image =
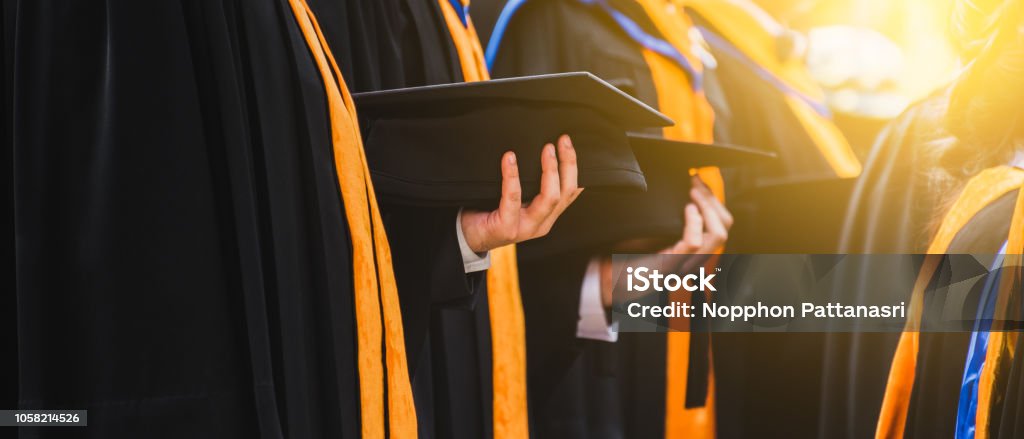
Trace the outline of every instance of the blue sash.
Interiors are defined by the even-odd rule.
[[[994,314],[1001,276],[1001,267],[1006,249],[1005,243],[999,255],[993,265],[992,273],[986,280],[980,299],[977,317],[972,333],[963,376],[957,414],[955,439],[973,439],[975,435],[979,380],[985,361],[991,324]]]
[[[772,72],[765,68],[749,57],[739,49],[719,35],[707,28],[698,26],[698,28],[709,45],[725,53],[729,56],[735,58],[752,70],[756,75],[788,95],[793,96],[803,101],[813,108],[820,115],[827,118],[831,118],[831,113],[825,104],[793,87],[780,78]]]

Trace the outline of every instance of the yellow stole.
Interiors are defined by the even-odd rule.
[[[358,366],[362,437],[380,439],[387,437],[408,438],[417,436],[417,423],[406,359],[402,322],[390,251],[375,196],[360,135],[354,104],[314,15],[303,0],[289,0],[289,4],[319,71],[323,82],[329,111],[333,152],[338,182],[345,208],[352,248],[358,355]],[[388,401],[386,427],[383,402]]]
[[[901,335],[892,363],[876,432],[876,438],[903,438],[915,378],[919,345],[919,331],[925,291],[936,272],[943,256],[957,234],[982,209],[1006,194],[1024,186],[1024,170],[1007,166],[1000,166],[985,170],[971,179],[945,217],[928,250],[928,255],[916,280],[910,302],[908,318],[905,331]],[[979,439],[987,438],[992,390],[996,368],[1012,357],[1013,344],[1018,334],[993,331],[990,335],[986,358],[979,384],[979,398],[975,436]],[[1011,225],[1007,254],[1004,260],[1004,267],[1019,266],[1021,258],[1019,254],[1024,240],[1024,189],[1018,197]],[[1000,287],[996,307],[996,318],[1007,310],[1006,303],[1009,297],[1008,287],[1019,274],[1015,269],[1013,275],[1005,272]]]
[[[494,435],[496,439],[528,438],[529,434],[526,391],[526,360],[525,323],[520,294],[515,245],[510,245],[491,251],[491,266],[487,274],[487,282],[492,341],[493,417]],[[446,0],[438,1],[460,60],[464,81],[481,81],[490,79],[481,45],[472,22],[468,17],[464,26],[454,7]],[[464,7],[469,7],[469,0],[462,0]]]
[[[642,54],[651,73],[658,99],[657,109],[675,121],[675,125],[663,129],[663,135],[667,138],[684,141],[709,142],[713,140],[714,113],[702,91],[694,91],[691,80],[685,71],[671,60],[644,47]],[[690,332],[675,330],[667,333],[666,370],[666,408],[665,437],[669,439],[682,438],[711,438],[715,437],[714,378],[713,370],[709,369],[708,394],[704,407],[689,409],[685,408],[690,346]],[[699,72],[703,68],[700,59],[693,54],[689,32],[693,27],[681,4],[662,0],[637,0],[663,37],[679,51]],[[696,171],[720,200],[724,201],[725,189],[719,168],[707,167]]]
[[[696,12],[707,21],[726,39],[745,55],[788,85],[814,100],[823,101],[825,96],[809,74],[801,60],[780,60],[777,54],[777,34],[783,28],[764,11],[748,0],[684,0],[685,6]],[[785,99],[790,110],[800,122],[836,175],[841,178],[855,177],[861,173],[861,164],[844,136],[834,124],[803,100],[787,94]]]

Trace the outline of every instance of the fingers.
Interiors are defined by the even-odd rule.
[[[695,254],[703,247],[704,241],[704,222],[699,209],[695,204],[690,203],[685,207],[684,216],[685,220],[682,239],[664,253],[673,254]]]
[[[530,223],[529,235],[535,235],[540,227],[554,211],[560,200],[561,186],[559,175],[559,166],[554,145],[548,144],[542,149],[541,158],[541,165],[542,169],[540,193],[529,203],[526,209],[526,215]]]
[[[705,235],[702,252],[713,252],[723,245],[727,239],[728,235],[728,231],[722,222],[716,209],[711,205],[717,200],[707,191],[696,187],[691,190],[691,197],[698,207],[703,218]]]
[[[578,184],[578,174],[577,157],[576,152],[568,135],[562,135],[558,140],[559,175],[561,180],[561,192],[562,200],[566,206],[570,203],[579,195]]]
[[[692,181],[693,187],[700,187],[710,195],[711,206],[714,208],[725,227],[728,229],[733,225],[734,221],[733,217],[731,213],[718,198],[714,196],[712,192],[699,176],[693,176]]]
[[[577,177],[578,173],[578,169],[575,150],[568,135],[562,135],[558,141],[559,174],[561,183],[560,190],[560,198],[554,209],[541,224],[536,231],[536,237],[544,236],[550,231],[554,224],[561,215],[576,199],[584,189],[578,187]]]
[[[686,206],[684,211],[685,222],[682,241],[685,246],[691,250],[699,249],[703,245],[704,229],[704,219],[701,215],[697,206],[691,203]]]
[[[497,237],[507,243],[515,242],[518,232],[519,217],[522,206],[522,193],[516,156],[514,152],[508,151],[503,156],[501,162],[502,183],[501,188],[501,197],[498,208],[495,212],[496,218]]]

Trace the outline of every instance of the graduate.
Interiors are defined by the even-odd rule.
[[[542,234],[576,193],[572,145],[563,138],[560,161],[549,144],[543,159],[543,197],[526,208],[520,203],[516,161],[508,155],[500,160],[504,188],[498,210],[428,218],[423,229],[399,230],[414,235],[420,254],[400,235],[393,254],[390,233],[374,193],[354,107],[343,75],[313,11],[301,0],[264,0],[249,2],[208,1],[139,6],[119,1],[101,8],[64,2],[4,2],[5,79],[5,113],[13,113],[14,211],[19,382],[19,409],[89,409],[89,434],[99,437],[416,437],[420,430],[407,361],[407,343],[397,285],[428,279],[424,287],[474,284],[469,272],[493,248]],[[54,430],[23,428],[23,437],[41,437]]]
[[[754,171],[735,175],[729,181],[732,195],[729,200],[740,225],[731,236],[729,252],[778,253],[835,253],[850,189],[862,166],[835,123],[820,86],[815,83],[805,64],[807,37],[785,27],[751,1],[692,0],[684,4],[706,40],[717,64],[710,74],[718,78],[726,98],[722,101],[712,100],[723,135],[728,141],[766,147],[778,152],[779,160]],[[821,368],[820,357],[827,336],[813,333],[717,335],[716,370],[719,374],[720,437],[744,437],[754,434],[809,436],[817,434],[822,373],[832,372]],[[809,215],[792,214],[811,211]]]
[[[777,152],[779,159],[752,171],[730,176],[730,203],[739,218],[757,219],[742,222],[733,235],[729,251],[759,253],[786,252],[827,253],[835,250],[836,238],[852,178],[860,174],[861,166],[848,142],[832,120],[832,114],[825,102],[823,90],[813,80],[804,61],[807,43],[804,36],[785,27],[750,0],[688,0],[676,2],[692,19],[714,60],[714,68],[708,72],[720,85],[723,98],[710,100],[715,107],[719,138],[732,143],[760,147]],[[795,218],[789,212],[814,209],[814,220]]]
[[[104,5],[57,1],[4,2],[4,17],[16,17],[16,27],[5,29],[5,45],[13,50],[14,177],[19,357],[19,409],[88,409],[90,437],[382,437],[415,429],[398,306],[387,241],[382,231],[343,84],[323,67],[328,63],[301,2],[268,0],[242,3],[214,1],[149,4],[115,2]],[[55,430],[22,428],[21,437],[45,437]]]
[[[833,121],[820,87],[814,82],[804,62],[806,42],[803,36],[785,27],[751,1],[689,0],[676,3],[685,8],[706,44],[715,66],[705,74],[720,86],[721,98],[710,99],[716,115],[716,136],[724,141],[775,150],[779,160],[727,175],[728,204],[736,216],[737,226],[730,235],[728,253],[834,253],[852,178],[860,173],[860,164],[846,139]],[[719,438],[746,437],[754,434],[808,436],[816,432],[820,386],[820,354],[825,336],[811,333],[715,334],[715,363]]]
[[[967,109],[994,108],[996,93],[1012,96],[1017,83],[995,83],[1000,71],[994,69],[991,78],[978,73],[992,64],[1012,66],[1012,48],[995,49],[1001,26],[1012,26],[1012,16],[1001,22],[997,12],[1010,14],[1009,2],[993,2],[980,9],[971,2],[956,2],[952,24],[964,60],[972,65],[960,79],[910,108],[887,128],[873,149],[855,189],[841,239],[842,253],[998,253],[1008,236],[1014,196],[1008,192],[997,202],[984,194],[995,193],[997,185],[967,197],[955,195],[967,189],[969,180],[984,173],[1005,172],[1010,178],[1016,172],[1004,166],[1013,162],[1011,141],[1007,141],[1012,124],[1001,125],[997,122],[1011,117],[987,112],[969,117]],[[881,411],[892,360],[900,339],[899,334],[861,333],[853,334],[828,334],[819,437],[866,437],[876,432],[876,416]],[[957,403],[966,357],[971,345],[971,334],[947,334],[921,333],[921,353],[930,352],[933,358],[920,385],[916,383],[914,397],[917,402],[909,418],[904,410],[901,419],[922,419],[907,434],[948,436],[959,421]],[[954,202],[968,219],[971,208],[985,212],[966,225],[952,221]],[[958,238],[942,246],[937,233],[942,229]],[[978,57],[985,48],[988,61]],[[990,80],[991,86],[977,86]],[[930,399],[931,405],[920,404]]]
[[[717,169],[705,169],[692,183],[692,206],[686,207],[685,225],[690,235],[665,242],[658,225],[665,223],[665,215],[683,218],[682,206],[673,213],[646,204],[671,204],[672,193],[685,191],[689,182],[663,179],[661,184],[678,184],[677,188],[648,188],[659,197],[622,197],[617,205],[601,194],[584,194],[575,211],[604,202],[607,208],[632,212],[627,218],[590,209],[590,223],[618,221],[605,227],[610,232],[592,237],[592,244],[558,256],[560,264],[554,267],[548,258],[525,261],[520,257],[526,317],[532,430],[537,437],[714,437],[714,387],[710,376],[707,334],[674,333],[616,334],[607,327],[602,309],[612,305],[598,298],[607,254],[614,252],[712,254],[724,243],[733,218],[720,202],[724,189]],[[705,91],[700,42],[694,38],[689,21],[670,1],[613,1],[477,2],[475,11],[488,23],[495,23],[488,42],[487,57],[495,77],[570,71],[590,71],[662,111],[677,123],[659,133],[668,139],[709,142],[713,139],[713,116]],[[557,227],[551,233],[552,239],[575,232]],[[597,241],[610,241],[609,234],[623,241],[602,247]],[[694,235],[706,237],[695,246],[691,241]],[[687,169],[676,169],[675,174],[684,174]],[[635,245],[623,248],[625,240]],[[532,253],[527,245],[522,255]]]
[[[534,200],[522,200],[520,228],[511,239],[494,240],[501,233],[479,234],[468,225],[487,225],[521,208],[504,204],[493,212],[445,207],[431,208],[386,202],[381,208],[393,251],[405,325],[410,369],[421,438],[526,437],[527,417],[522,317],[514,247],[503,245],[543,235],[581,191],[576,182],[575,151],[569,138],[563,135],[555,145],[548,145],[541,156],[546,180],[554,184]],[[408,87],[485,80],[489,78],[480,44],[465,5],[459,1],[361,0],[309,0],[310,7],[318,16],[327,43],[333,48],[344,76],[355,93]],[[466,276],[459,282],[440,281],[425,269],[438,261],[437,246],[423,239],[453,230],[455,220],[468,229],[464,237],[471,254],[490,252],[484,264],[467,263]],[[521,161],[539,159],[535,157],[515,157]],[[505,155],[500,166],[507,166],[509,155]],[[490,267],[486,274],[474,267]],[[468,128],[452,124],[451,130]],[[447,123],[441,118],[433,119],[439,124]]]
[[[881,253],[904,254],[926,253],[936,227],[935,206],[946,203],[943,192],[935,190],[929,175],[936,165],[935,151],[957,142],[947,131],[943,121],[947,110],[950,88],[946,86],[909,108],[883,130],[865,163],[865,171],[855,185],[840,238],[839,253]],[[860,333],[829,333],[825,341],[818,437],[825,438],[843,437],[852,438],[866,437],[874,433],[890,361],[900,337],[896,333]],[[868,302],[884,298],[870,298],[873,291],[861,288],[862,299]],[[840,280],[849,287],[859,279]]]
[[[1005,254],[993,268],[1003,267],[965,312],[977,316],[972,333],[916,332],[929,323],[919,310],[929,305],[929,298],[916,288],[911,303],[912,312],[892,359],[875,437],[931,437],[940,436],[1000,438],[1018,437],[1024,430],[1021,401],[1021,370],[1019,324],[1021,320],[1020,257],[1024,243],[1024,167],[1024,132],[1017,122],[1020,111],[1018,103],[1024,94],[1019,78],[1024,68],[1024,11],[1019,2],[1003,1],[990,2],[981,6],[967,1],[958,4],[955,17],[962,37],[969,37],[972,29],[983,29],[975,56],[952,87],[943,123],[956,141],[932,146],[935,163],[930,175],[932,187],[948,197],[937,204],[939,221],[927,250],[930,254],[956,253]],[[925,261],[919,280],[930,278],[941,258],[934,257]]]

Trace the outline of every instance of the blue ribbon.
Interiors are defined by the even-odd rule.
[[[677,48],[667,41],[645,31],[639,24],[611,6],[604,0],[578,0],[584,4],[598,6],[613,19],[626,34],[638,44],[673,61],[689,75],[693,89],[698,91],[702,89],[703,76]],[[492,32],[485,55],[488,68],[492,68],[502,39],[513,16],[527,0],[510,0],[503,9]]]
[[[464,27],[468,27],[468,6],[464,5],[461,0],[449,0],[449,2],[459,17]]]
[[[976,417],[978,401],[978,388],[980,377],[985,361],[990,330],[995,309],[1001,276],[1001,267],[1006,249],[1005,243],[993,266],[992,271],[985,284],[980,298],[977,316],[972,333],[964,371],[958,405],[955,435],[955,439],[974,439],[976,430]]]
[[[704,27],[698,26],[698,27],[705,39],[710,45],[732,57],[737,59],[753,71],[761,78],[788,95],[793,96],[803,101],[813,108],[820,115],[827,118],[831,118],[831,112],[825,104],[791,86],[772,72],[765,68],[749,57],[739,49],[712,31]]]
[[[505,5],[500,13],[493,29],[485,51],[485,59],[488,69],[493,69],[493,65],[500,45],[511,19],[518,10],[528,0],[510,0]]]
[[[692,87],[698,91],[702,89],[703,76],[676,47],[667,41],[646,32],[641,26],[621,12],[615,9],[604,0],[579,0],[583,3],[598,5],[614,20],[627,35],[640,45],[673,61],[687,73],[691,79]]]

